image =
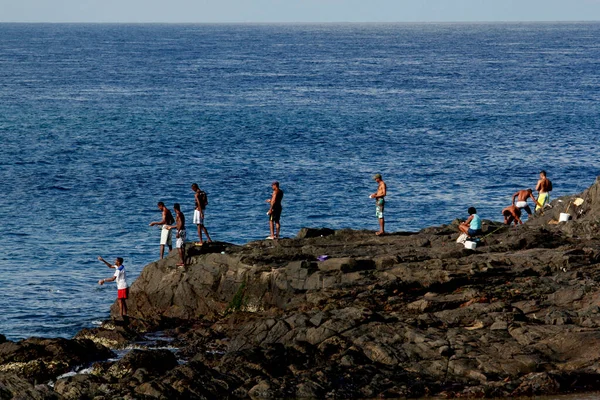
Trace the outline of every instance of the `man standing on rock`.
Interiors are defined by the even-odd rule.
[[[162,259],[164,255],[164,248],[166,244],[169,248],[170,252],[172,249],[172,245],[171,232],[169,226],[174,223],[174,219],[171,212],[167,209],[163,202],[158,202],[158,207],[162,214],[162,219],[159,221],[151,222],[149,226],[161,225],[160,252],[160,259]]]
[[[270,232],[270,236],[266,239],[278,239],[280,235],[280,220],[282,209],[282,199],[284,194],[283,190],[280,189],[278,181],[274,181],[271,186],[273,191],[271,198],[265,201],[270,204],[270,208],[267,214],[269,216]]]
[[[552,191],[552,182],[548,179],[546,175],[546,171],[542,170],[540,173],[540,178],[537,183],[535,190],[538,191],[537,205],[536,206],[535,211],[542,210],[547,204],[549,207],[549,203],[550,199],[549,196],[549,192]]]
[[[185,266],[185,242],[186,238],[185,217],[183,213],[181,212],[179,203],[175,203],[174,208],[176,215],[176,224],[167,228],[170,230],[174,228],[178,229],[177,230],[176,235],[176,247],[179,253],[181,261],[177,266]]]
[[[195,208],[193,218],[193,223],[197,225],[197,229],[199,238],[199,244],[203,245],[202,230],[206,234],[207,240],[209,243],[212,241],[206,228],[204,224],[204,211],[207,205],[208,205],[207,194],[199,188],[198,184],[193,183],[191,187],[195,194]]]
[[[126,300],[128,297],[128,286],[126,281],[126,277],[125,268],[123,264],[123,258],[117,257],[114,265],[112,265],[99,256],[98,260],[104,263],[110,268],[114,268],[115,272],[113,276],[109,278],[99,280],[97,284],[102,285],[106,282],[111,282],[116,280],[118,292],[118,300],[120,313],[121,317],[125,320],[127,319],[127,309]]]
[[[385,204],[386,189],[386,185],[382,178],[381,174],[377,173],[373,178],[377,182],[378,186],[377,192],[370,195],[370,198],[374,198],[376,201],[376,217],[378,218],[380,230],[375,234],[379,236],[385,234],[384,208]]]
[[[532,189],[527,189],[525,190],[521,190],[515,193],[512,198],[512,202],[519,210],[523,209],[527,212],[528,216],[531,216],[532,212],[528,204],[527,205],[527,201],[530,197],[533,200],[534,204],[539,205],[539,204],[533,195]],[[517,200],[515,204],[515,199]]]

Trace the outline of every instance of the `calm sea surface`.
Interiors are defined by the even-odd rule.
[[[388,184],[387,227],[389,231],[416,230],[466,216],[467,207],[476,206],[482,218],[497,219],[515,191],[535,185],[538,170],[546,169],[554,183],[554,196],[582,191],[598,176],[600,76],[600,24],[212,25],[59,25],[0,24],[0,209],[3,233],[0,237],[0,331],[12,340],[30,336],[69,336],[105,317],[117,293],[114,284],[99,287],[96,280],[112,275],[95,257],[124,257],[130,283],[146,264],[158,258],[159,230],[147,224],[160,218],[155,202],[180,202],[190,221],[194,202],[190,184],[196,181],[209,195],[206,224],[214,240],[241,243],[268,236],[265,198],[270,196],[270,182],[277,178],[285,192],[282,226],[284,236],[293,236],[303,226],[377,230],[373,201],[367,198],[376,188],[371,175],[380,172]],[[192,226],[187,235],[197,239]]]

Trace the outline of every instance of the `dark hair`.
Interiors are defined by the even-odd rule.
[[[198,184],[196,183],[194,183],[190,186],[195,189],[195,188],[199,188]]]
[[[473,207],[469,207],[468,210],[469,215],[472,215],[477,213],[476,209]]]
[[[545,176],[547,175],[545,170],[541,170],[540,173],[541,174]]]
[[[123,262],[123,258],[121,257],[117,257],[116,259],[121,265]]]
[[[180,205],[179,203],[175,203],[173,207],[175,210],[180,210]]]
[[[164,207],[166,205],[161,201],[160,201],[156,204],[159,206],[160,206]]]

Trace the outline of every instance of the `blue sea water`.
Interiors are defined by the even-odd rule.
[[[270,197],[270,181],[279,180],[285,193],[282,226],[283,236],[293,236],[303,226],[377,230],[373,201],[367,196],[376,190],[372,175],[380,172],[388,184],[387,229],[407,231],[450,222],[475,205],[483,218],[497,219],[515,191],[535,185],[539,169],[546,169],[554,184],[553,196],[581,192],[598,176],[598,147],[600,84],[600,23],[536,24],[192,25],[148,25],[0,24],[0,211],[3,233],[0,237],[0,332],[13,339],[31,336],[69,336],[105,317],[117,294],[114,285],[98,286],[97,281],[112,274],[96,257],[124,257],[130,282],[139,274],[144,265],[158,258],[159,231],[147,225],[160,217],[155,202],[180,202],[190,221],[194,202],[190,184],[196,181],[209,195],[206,224],[214,240],[242,243],[268,236],[265,198]],[[187,235],[195,240],[195,229],[191,225]]]

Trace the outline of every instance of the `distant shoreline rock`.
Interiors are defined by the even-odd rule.
[[[146,266],[129,291],[130,324],[125,326],[117,319],[98,328],[82,330],[73,340],[49,339],[34,352],[24,350],[41,339],[0,343],[0,385],[0,391],[28,390],[36,398],[72,398],[115,397],[189,399],[214,398],[390,398],[427,396],[464,397],[493,397],[545,395],[600,389],[600,270],[600,180],[581,194],[553,200],[551,208],[520,227],[509,227],[486,220],[482,242],[474,251],[457,244],[457,222],[412,233],[398,233],[377,237],[373,232],[304,228],[295,239],[250,242],[242,247],[222,242],[190,247],[190,264],[178,268],[176,253]],[[120,360],[95,363],[90,373],[60,378],[52,388],[42,381],[54,379],[68,367],[111,357],[109,348],[122,348],[142,340],[145,333],[158,330],[170,338],[167,347],[178,348],[175,354],[163,348],[133,350]],[[70,361],[57,370],[46,364],[53,348],[93,349],[85,359],[76,349],[62,356]],[[572,219],[566,223],[555,223],[573,198],[584,198],[582,206],[569,206]],[[46,361],[44,368],[28,369],[27,364]],[[116,304],[111,308],[113,317],[118,315]]]

